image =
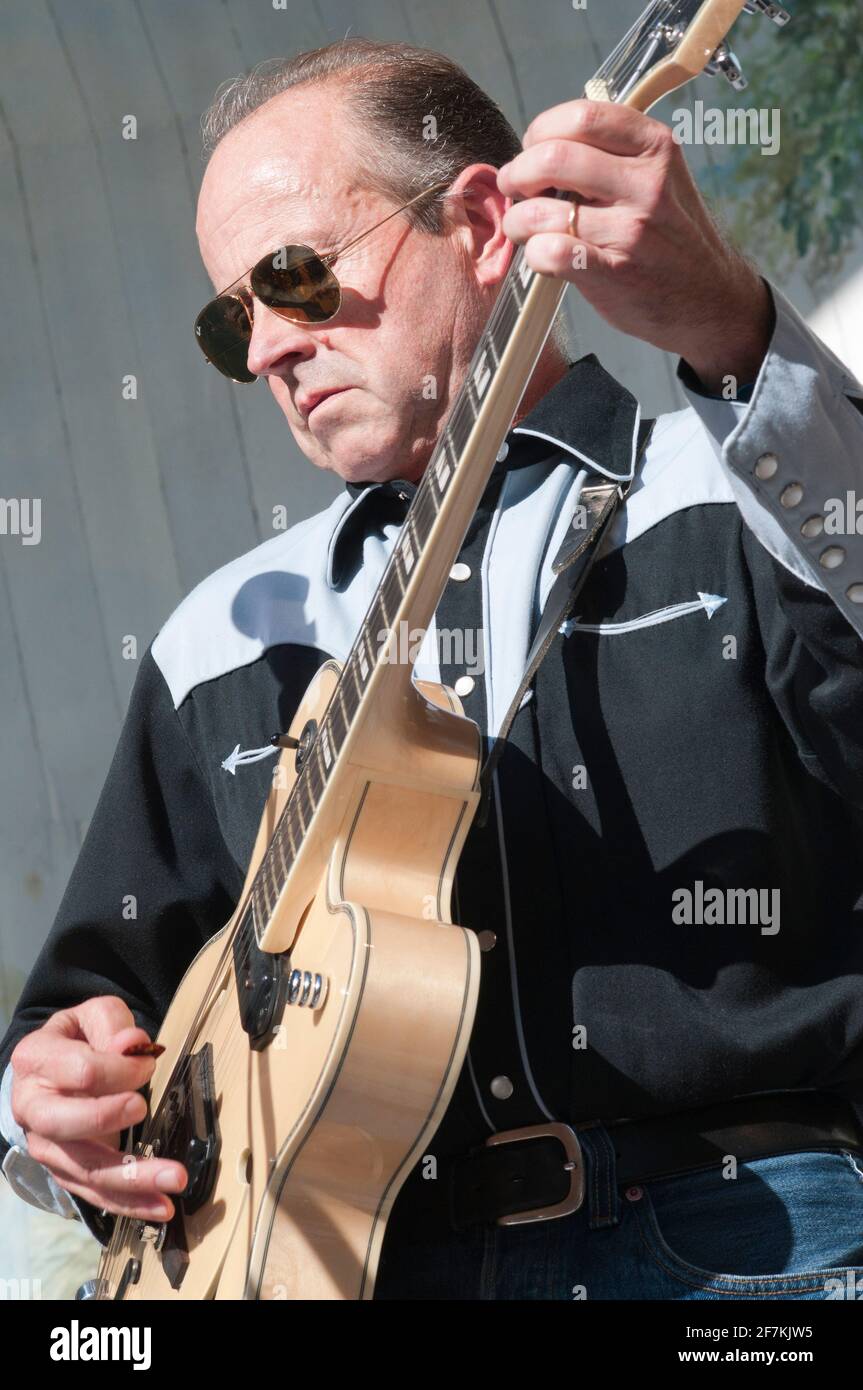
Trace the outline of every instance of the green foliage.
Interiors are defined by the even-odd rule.
[[[781,113],[781,146],[776,156],[763,156],[756,146],[729,146],[725,162],[714,174],[737,239],[766,267],[781,275],[797,263],[813,287],[838,275],[860,229],[860,202],[863,180],[863,2],[853,0],[790,0],[793,21],[782,31],[762,19],[742,17],[731,37],[750,84],[744,96],[730,91],[726,104],[778,108]],[[755,25],[768,32],[750,43]]]

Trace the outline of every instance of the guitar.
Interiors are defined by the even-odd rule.
[[[453,408],[420,483],[356,641],[343,665],[328,659],[309,685],[286,736],[236,911],[189,966],[161,1027],[148,1116],[128,1158],[158,1154],[184,1163],[190,1179],[169,1223],[118,1217],[95,1278],[78,1291],[83,1299],[370,1299],[389,1212],[407,1175],[424,1153],[445,1113],[466,1055],[479,991],[479,953],[475,935],[451,921],[451,891],[460,853],[480,799],[481,738],[451,689],[413,679],[409,665],[387,660],[378,635],[427,629],[566,290],[566,282],[536,274],[518,247]],[[740,82],[739,67],[723,41],[743,9],[785,23],[785,12],[762,0],[653,0],[584,89],[589,99],[618,102],[642,111],[709,68]]]

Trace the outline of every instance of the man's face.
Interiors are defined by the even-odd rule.
[[[396,216],[333,265],[342,288],[342,306],[333,320],[313,327],[290,323],[255,300],[248,369],[266,379],[302,451],[316,465],[349,480],[419,478],[457,392],[511,256],[512,246],[499,227],[509,201],[498,192],[493,169],[474,165],[452,184],[456,192],[469,183],[479,194],[452,200],[453,226],[448,235],[435,237],[411,229],[404,215]],[[336,249],[388,215],[398,204],[357,186],[358,157],[354,140],[365,140],[334,87],[306,87],[280,94],[232,130],[218,146],[205,173],[198,206],[197,230],[202,257],[217,292],[245,274],[258,259],[285,243],[297,242],[322,252]],[[308,398],[337,387],[339,392],[314,405]]]

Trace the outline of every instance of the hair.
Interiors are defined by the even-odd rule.
[[[221,85],[201,121],[204,154],[208,159],[222,139],[252,113],[283,92],[305,85],[330,83],[339,89],[364,138],[359,141],[358,180],[369,189],[402,205],[433,184],[450,185],[465,168],[480,162],[499,168],[521,151],[521,140],[498,106],[456,62],[441,53],[400,42],[380,42],[356,35],[285,59],[271,59]],[[449,229],[446,213],[447,191],[421,200],[403,214],[413,228],[433,236],[445,235]],[[561,309],[551,333],[561,353],[569,355],[568,333]]]

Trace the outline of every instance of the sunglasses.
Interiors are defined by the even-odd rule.
[[[288,321],[304,324],[319,324],[330,320],[338,313],[342,298],[341,287],[331,268],[336,259],[386,223],[424,197],[448,187],[448,182],[433,185],[337,250],[326,254],[319,254],[306,245],[286,245],[265,256],[203,308],[195,320],[196,339],[206,359],[225,376],[237,383],[252,383],[258,378],[248,370],[247,358],[252,332],[255,299]]]

